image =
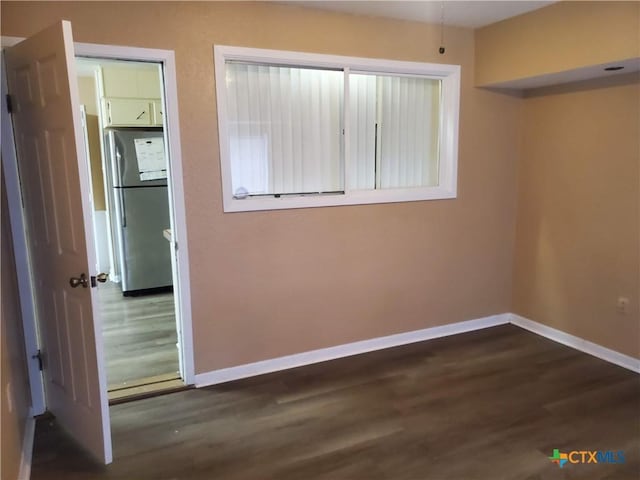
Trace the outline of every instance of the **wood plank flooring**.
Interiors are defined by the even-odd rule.
[[[164,293],[134,297],[123,297],[118,284],[108,282],[98,286],[99,304],[103,322],[103,335],[106,361],[107,381],[110,390],[121,388],[141,379],[169,373],[177,375],[179,367],[178,360],[177,339],[173,293]]]
[[[176,374],[166,374],[152,377],[148,377],[137,383],[133,383],[125,388],[109,390],[108,395],[109,401],[109,405],[113,405],[126,402],[138,400],[151,397],[184,390],[192,387],[187,387],[181,378],[176,378]]]
[[[636,480],[640,473],[640,383],[638,375],[510,325],[488,329],[257,377],[204,389],[191,390],[111,407],[114,463],[106,467],[97,465],[69,440],[54,421],[41,421],[37,424],[32,480],[157,479],[306,479],[435,479],[541,480],[545,479]],[[569,465],[561,469],[548,459],[555,447],[561,450],[624,450],[626,463]]]

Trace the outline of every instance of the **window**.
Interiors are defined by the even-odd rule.
[[[227,133],[233,195],[237,198],[249,196],[337,192],[344,192],[342,137],[343,101],[343,71],[228,62],[226,66]]]
[[[216,81],[224,207],[226,212],[455,198],[457,170],[457,134],[460,70],[459,66],[333,56],[221,46],[215,46]]]

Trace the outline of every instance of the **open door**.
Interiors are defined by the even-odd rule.
[[[111,440],[105,371],[102,358],[102,338],[94,304],[95,264],[93,241],[90,218],[88,171],[84,157],[73,40],[70,22],[63,21],[5,51],[9,92],[12,100],[14,129],[35,295],[35,302],[41,332],[43,369],[47,408],[76,440],[99,460],[109,464],[112,459]]]

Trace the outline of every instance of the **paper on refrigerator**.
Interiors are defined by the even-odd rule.
[[[167,168],[165,155],[164,142],[164,138],[140,138],[134,140],[139,172],[141,181],[163,179],[167,178]]]

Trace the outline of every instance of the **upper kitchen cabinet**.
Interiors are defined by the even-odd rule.
[[[158,65],[154,65],[153,69],[140,69],[136,70],[137,74],[137,87],[139,95],[144,98],[161,98],[161,94],[160,69]]]
[[[161,100],[157,100],[153,102],[153,117],[152,121],[154,125],[162,126],[163,124],[163,111],[162,102]]]
[[[135,64],[131,66],[111,65],[103,65],[102,70],[103,91],[104,97],[129,98],[142,98],[157,99],[161,98],[161,87],[159,66],[154,64],[148,67],[140,66],[140,64]]]
[[[104,98],[102,102],[102,110],[104,117],[104,122],[105,126],[153,126],[154,116],[152,112],[154,102],[147,99],[125,98]]]
[[[162,126],[161,87],[160,68],[156,65],[142,66],[138,64],[134,66],[106,65],[102,66],[102,90],[103,94],[102,103],[103,122],[105,127],[139,127]]]

